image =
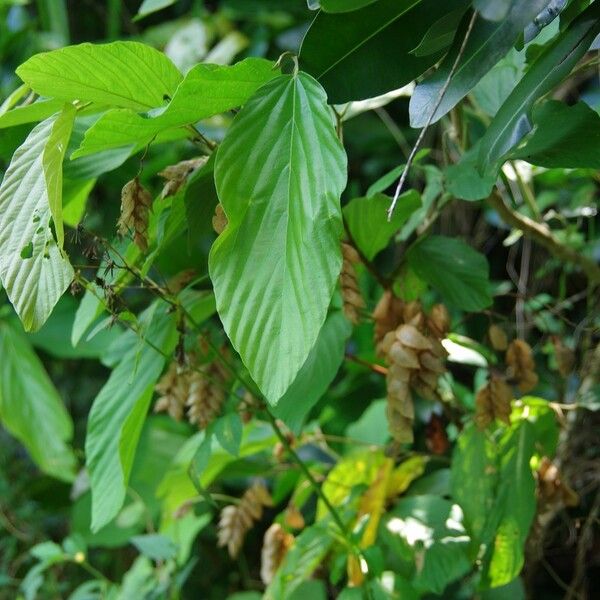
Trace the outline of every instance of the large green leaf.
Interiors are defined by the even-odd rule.
[[[443,2],[436,0],[379,0],[376,4],[346,14],[329,14],[322,12],[317,15],[305,37],[301,47],[300,58],[302,68],[318,79],[325,88],[332,103],[340,103],[374,97],[407,84],[434,64],[440,57],[439,53],[418,57],[410,53],[422,40],[432,23],[461,5],[465,5],[465,0],[450,0]]]
[[[164,366],[165,357],[142,340],[124,356],[94,400],[88,420],[86,442],[86,464],[90,478],[92,494],[92,530],[97,531],[113,519],[122,506],[136,447],[155,384]],[[150,307],[139,320],[147,327],[146,338],[154,346],[160,348],[168,355],[174,349],[177,338],[175,316],[167,313],[167,305],[162,303]]]
[[[460,240],[442,236],[432,235],[418,242],[410,248],[407,254],[408,263],[420,278],[424,280],[440,293],[449,303],[468,311],[476,311],[487,307],[493,302],[490,292],[489,267],[486,257]]]
[[[415,190],[410,190],[398,198],[398,203],[390,221],[386,217],[392,200],[386,195],[379,193],[369,197],[355,198],[346,205],[343,210],[344,218],[351,236],[358,248],[368,260],[374,259],[375,255],[387,246],[394,234],[398,232],[415,210],[421,206],[421,197]]]
[[[327,12],[334,13],[350,12],[364,7],[374,3],[378,0],[320,0],[320,5],[323,10]]]
[[[582,13],[542,52],[522,78],[498,112],[481,140],[478,165],[481,172],[495,172],[499,167],[505,154],[511,150],[530,129],[528,114],[536,100],[550,91],[565,78],[582,56],[586,53],[595,37],[600,33],[600,3],[594,2]]]
[[[0,279],[27,332],[39,329],[47,319],[56,303],[73,278],[73,270],[69,262],[57,245],[50,227],[51,220],[47,182],[58,174],[49,172],[47,168],[60,169],[59,160],[54,160],[45,164],[44,157],[57,117],[52,117],[36,126],[15,153],[0,186]]]
[[[511,152],[510,157],[521,159],[536,165],[549,168],[600,168],[600,115],[583,102],[571,106],[556,101],[549,101],[534,109],[533,114],[534,129],[523,145]]]
[[[215,168],[217,192],[230,223],[213,245],[209,259],[210,274],[214,285],[218,310],[229,338],[267,399],[274,405],[286,391],[305,362],[323,324],[341,266],[340,236],[341,224],[340,195],[346,184],[346,158],[342,145],[336,136],[324,91],[313,78],[302,73],[295,76],[281,76],[261,88],[238,114],[218,151]]]
[[[325,392],[335,377],[344,358],[346,342],[352,331],[350,323],[339,310],[329,315],[319,333],[317,340],[306,361],[298,373],[296,378],[273,410],[273,414],[280,419],[294,432],[299,433],[304,420],[314,405]]]
[[[391,554],[400,564],[399,573],[408,578],[417,591],[441,594],[449,583],[458,579],[470,570],[471,564],[467,552],[470,541],[462,522],[463,515],[459,506],[439,497],[430,494],[401,499],[393,510],[385,516],[380,526],[381,535]]]
[[[507,17],[497,22],[478,17],[476,21],[461,58],[440,103],[440,94],[448,79],[462,45],[465,34],[464,27],[459,31],[453,47],[435,73],[419,84],[412,95],[410,103],[410,121],[412,127],[423,127],[433,113],[432,123],[436,121],[452,109],[501,58],[510,50],[525,27],[549,1],[547,0],[531,0],[527,2],[515,0]],[[433,111],[439,101],[439,106]]]
[[[74,153],[73,158],[116,147],[137,143],[145,144],[163,130],[195,123],[205,118],[243,105],[259,87],[277,75],[272,62],[258,58],[249,58],[232,66],[220,66],[208,64],[199,64],[190,70],[175,92],[172,99],[165,108],[142,115],[132,110],[122,109],[111,110],[104,114],[87,132],[80,148]]]
[[[64,230],[62,210],[64,205],[62,197],[63,191],[63,172],[62,165],[74,122],[76,110],[72,104],[67,103],[54,121],[50,135],[44,148],[43,159],[43,170],[45,176],[49,207],[53,222],[59,248],[63,249],[64,237]]]
[[[35,55],[17,68],[17,75],[38,94],[68,101],[79,100],[140,110],[163,106],[165,95],[171,97],[182,78],[181,74],[173,64],[164,54],[149,46],[138,42],[120,41],[101,45],[86,43]]]
[[[22,442],[41,470],[59,479],[70,481],[74,478],[76,463],[74,455],[68,444],[72,437],[73,425],[57,391],[46,373],[42,364],[25,337],[17,328],[5,321],[0,321],[0,405],[0,420],[5,428]]]

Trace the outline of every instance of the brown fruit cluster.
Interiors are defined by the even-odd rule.
[[[488,330],[488,335],[492,348],[497,351],[505,351],[508,347],[508,338],[506,333],[503,328],[496,324],[492,324]]]
[[[562,479],[561,474],[557,466],[548,457],[543,457],[541,461],[536,475],[537,481],[537,493],[540,512],[543,512],[554,506],[561,506],[570,507],[577,506],[579,502],[578,494],[566,483]]]
[[[563,377],[568,377],[573,372],[576,361],[576,357],[575,353],[571,348],[564,344],[559,336],[552,336],[551,340],[554,347],[554,352],[558,370]]]
[[[228,220],[222,205],[218,203],[215,208],[215,211],[213,216],[212,221],[213,230],[219,235],[224,231],[227,226]]]
[[[355,325],[359,323],[360,319],[360,312],[365,306],[365,304],[360,290],[354,265],[360,263],[360,257],[355,248],[346,242],[342,242],[341,246],[343,261],[340,277],[340,283],[343,302],[343,307],[344,313],[350,322]]]
[[[476,403],[475,423],[480,429],[484,429],[496,419],[510,425],[511,403],[513,396],[512,390],[505,382],[503,378],[497,375],[492,375],[486,385],[480,389],[476,397]]]
[[[122,189],[121,196],[121,210],[120,217],[117,224],[118,230],[121,235],[126,235],[129,231],[133,232],[133,236],[134,242],[142,251],[146,251],[148,247],[148,233],[149,213],[152,203],[152,197],[149,191],[141,185],[137,176],[125,184]]]
[[[271,582],[276,572],[294,541],[294,536],[287,532],[277,523],[273,523],[267,530],[264,536],[261,554],[261,565],[260,574],[263,582],[266,586]]]
[[[538,377],[535,371],[535,364],[533,358],[531,347],[523,339],[515,339],[510,344],[506,352],[507,376],[508,380],[514,383],[522,393],[526,393],[530,391],[537,385]]]
[[[161,194],[161,198],[165,198],[176,194],[186,182],[187,178],[195,171],[207,162],[207,157],[200,157],[182,161],[176,164],[168,166],[157,174],[166,180]]]
[[[412,391],[416,392],[423,398],[429,400],[438,400],[437,387],[439,376],[445,372],[444,362],[447,354],[441,342],[449,330],[450,320],[446,309],[442,304],[435,305],[427,315],[418,302],[405,303],[394,297],[390,292],[386,292],[377,306],[373,314],[375,322],[375,340],[378,353],[385,358],[388,364],[387,385],[388,397],[387,414],[390,431],[395,441],[399,443],[412,443],[413,436],[414,409]],[[383,333],[384,326],[391,326],[391,329]]]
[[[216,361],[193,367],[181,367],[174,361],[155,387],[159,397],[154,407],[154,412],[166,412],[174,419],[181,420],[185,413],[189,422],[197,426],[201,430],[206,428],[221,412],[223,404],[226,398],[226,392],[229,375],[222,365]],[[192,355],[187,357],[187,362],[193,365],[196,361],[196,357]]]
[[[264,484],[256,482],[244,494],[237,505],[229,505],[222,508],[218,529],[218,547],[226,547],[231,558],[236,558],[242,546],[246,533],[251,529],[255,522],[262,518],[263,508],[274,505],[272,499]]]

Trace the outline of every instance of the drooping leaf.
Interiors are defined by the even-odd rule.
[[[40,361],[24,335],[14,326],[5,321],[0,321],[0,415],[0,422],[9,432],[20,440],[27,449],[33,460],[43,472],[66,481],[72,481],[75,473],[76,459],[69,445],[73,432],[73,425],[58,393]]]
[[[420,240],[410,248],[407,254],[408,263],[418,276],[427,282],[443,296],[445,300],[454,305],[468,311],[477,311],[489,306],[492,302],[489,277],[489,267],[486,257],[458,239],[434,235]]]
[[[481,140],[478,167],[481,173],[494,172],[500,167],[503,156],[513,148],[530,129],[529,113],[535,101],[550,91],[565,78],[579,60],[587,51],[595,37],[600,31],[600,4],[595,2],[579,15],[540,55],[530,67],[498,112]]]
[[[95,44],[85,43],[35,55],[17,68],[16,74],[38,94],[67,101],[77,100],[96,102],[100,104],[142,110],[158,107],[164,105],[164,96],[172,96],[182,78],[181,74],[173,64],[163,53],[142,43],[129,41],[120,41],[107,44]]]
[[[468,556],[469,538],[462,523],[463,515],[459,506],[439,497],[430,495],[403,498],[383,519],[380,529],[380,534],[390,552],[401,565],[400,573],[405,575],[416,589],[422,593],[431,592],[441,595],[448,584],[462,577],[472,567]]]
[[[261,88],[238,114],[218,151],[215,168],[216,189],[230,223],[211,248],[209,267],[217,301],[217,307],[228,336],[266,398],[273,404],[284,394],[305,362],[323,324],[341,266],[339,239],[341,231],[340,195],[346,183],[346,156],[335,132],[323,90],[311,76],[301,73],[296,76],[281,76]]]
[[[273,414],[284,422],[292,431],[299,433],[304,420],[314,405],[325,392],[335,377],[344,358],[345,346],[352,329],[348,320],[339,310],[328,316],[319,333],[317,340],[306,361],[298,373],[294,381],[273,409]]]
[[[166,304],[152,305],[139,320],[148,329],[144,334],[152,346],[142,340],[124,356],[94,400],[88,421],[86,443],[86,464],[90,477],[92,493],[92,530],[96,531],[109,522],[115,516],[122,506],[139,436],[153,391],[153,387],[163,368],[165,359],[154,347],[161,348],[167,356],[173,351],[177,339],[175,317],[168,312]]]
[[[0,279],[26,330],[30,331],[39,329],[47,319],[56,303],[73,278],[73,269],[57,245],[50,227],[51,220],[47,182],[48,174],[45,169],[44,156],[56,119],[52,117],[36,126],[15,153],[0,185]],[[52,160],[51,168],[60,168],[56,162]]]
[[[52,129],[43,151],[43,167],[47,190],[49,207],[53,222],[59,249],[63,249],[64,239],[64,230],[62,210],[63,206],[63,188],[62,165],[74,122],[76,110],[72,104],[67,103],[53,122]]]
[[[332,103],[340,103],[374,97],[407,84],[434,64],[440,57],[439,53],[418,57],[410,53],[422,40],[433,21],[465,4],[464,0],[451,0],[442,3],[437,0],[380,0],[372,5],[346,14],[329,14],[322,12],[317,15],[303,41],[300,53],[300,60],[302,68],[318,79],[325,88]]]
[[[510,157],[521,159],[536,165],[549,168],[600,168],[600,116],[585,103],[580,102],[572,106],[556,101],[548,101],[533,110],[534,130],[521,146],[511,152]]]
[[[221,66],[209,64],[198,64],[189,71],[166,106],[145,115],[138,114],[134,110],[122,109],[111,110],[104,114],[86,133],[80,148],[72,155],[75,158],[112,148],[134,144],[145,144],[163,130],[192,124],[208,117],[243,105],[260,86],[279,74],[273,69],[273,62],[260,58],[248,58],[232,66]]]
[[[353,241],[368,260],[374,259],[375,255],[386,247],[392,238],[406,222],[413,212],[421,206],[421,200],[419,194],[413,189],[400,196],[391,221],[387,220],[387,212],[392,200],[386,195],[379,193],[369,197],[355,198],[344,207],[343,212],[346,223]]]
[[[461,58],[448,86],[437,109],[433,112],[438,103],[440,94],[448,79],[466,35],[465,26],[459,30],[453,47],[434,74],[427,78],[416,87],[410,102],[410,121],[412,127],[423,127],[433,113],[432,123],[436,121],[452,109],[476,84],[511,48],[525,27],[549,1],[547,0],[531,0],[527,2],[513,2],[507,17],[498,21],[489,21],[481,17],[477,17]]]

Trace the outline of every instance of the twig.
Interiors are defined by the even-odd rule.
[[[365,367],[378,374],[385,376],[387,375],[388,371],[385,367],[366,361],[352,354],[346,353],[345,356],[346,360],[359,364]]]
[[[578,266],[583,270],[592,285],[600,285],[600,266],[590,258],[561,243],[553,234],[551,230],[543,223],[538,223],[526,216],[519,213],[508,207],[496,189],[488,199],[489,204],[494,208],[505,223],[520,230],[524,235],[542,246],[558,259]]]
[[[434,106],[410,153],[404,170],[397,185],[393,199],[388,212],[388,221],[391,221],[392,215],[417,152],[432,121],[435,114],[440,106],[446,92],[462,58],[477,16],[477,11],[474,11],[470,21],[458,53],[447,78],[443,86],[440,90],[438,97]]]

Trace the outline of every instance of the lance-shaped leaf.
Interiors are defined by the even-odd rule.
[[[464,50],[462,57],[440,102],[440,93],[446,84],[466,35],[466,27],[462,28],[457,34],[453,48],[444,59],[438,70],[416,87],[410,102],[410,121],[412,127],[423,127],[428,121],[437,103],[440,103],[433,116],[432,122],[436,121],[452,109],[477,83],[512,47],[527,24],[531,22],[542,8],[547,4],[549,0],[533,0],[525,2],[514,1],[506,20],[490,21],[478,16]]]
[[[479,154],[478,167],[481,173],[495,172],[499,167],[505,154],[511,150],[531,128],[528,115],[535,101],[550,91],[566,77],[579,60],[587,51],[600,30],[600,3],[595,2],[584,11],[546,48],[532,65],[499,110],[482,139]]]
[[[140,110],[163,106],[165,95],[172,96],[182,77],[175,65],[161,52],[142,43],[120,41],[107,44],[95,44],[85,43],[35,55],[17,68],[17,75],[38,94],[68,101],[79,100]]]
[[[47,319],[56,303],[73,278],[73,270],[67,258],[63,255],[54,238],[50,226],[51,217],[50,213],[48,179],[58,176],[47,169],[61,169],[60,160],[45,161],[44,157],[57,117],[52,117],[36,126],[15,153],[0,186],[0,279],[26,330],[38,330]],[[57,190],[53,188],[55,201]]]
[[[218,310],[228,335],[257,384],[270,402],[275,403],[286,391],[305,362],[323,324],[341,266],[340,237],[342,227],[339,197],[346,184],[346,156],[335,132],[325,93],[317,82],[307,74],[301,73],[295,76],[281,76],[261,88],[238,114],[218,151],[215,168],[217,192],[229,220],[228,226],[212,247],[209,262],[210,274],[214,285]]]
[[[74,477],[76,461],[73,453],[68,444],[72,437],[73,425],[57,391],[25,336],[14,326],[3,320],[0,324],[0,405],[0,421],[7,430],[21,441],[41,470],[62,480],[71,481]]]
[[[441,56],[440,52],[417,57],[410,52],[418,46],[433,23],[457,8],[466,4],[466,0],[380,0],[374,4],[352,12],[341,14],[318,13],[302,43],[300,58],[302,68],[319,80],[326,90],[331,103],[340,103],[374,97],[406,85],[437,62]]]
[[[146,143],[159,133],[166,129],[195,123],[210,116],[241,106],[262,85],[277,75],[272,62],[258,58],[249,58],[232,66],[220,66],[208,64],[200,64],[190,70],[175,92],[172,99],[165,108],[153,111],[144,116],[128,109],[115,109],[107,112],[87,131],[81,147],[73,154],[73,158],[116,147],[139,143]]]

